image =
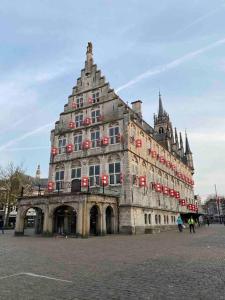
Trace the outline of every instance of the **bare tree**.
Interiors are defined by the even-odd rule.
[[[32,182],[31,177],[27,176],[22,166],[16,166],[11,162],[5,167],[0,167],[0,204],[5,208],[4,210],[5,214],[4,218],[6,227],[8,225],[9,215],[12,208],[16,205],[18,197],[20,196],[22,187],[24,188],[25,193],[31,190],[32,190]]]

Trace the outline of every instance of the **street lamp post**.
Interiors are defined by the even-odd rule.
[[[221,219],[220,210],[219,199],[217,193],[217,188],[215,183],[215,192],[217,207],[219,217],[219,221],[221,225],[222,224]]]

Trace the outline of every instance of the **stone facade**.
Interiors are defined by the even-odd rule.
[[[48,191],[51,196],[47,199],[39,197],[36,201],[49,202],[56,192],[61,199],[68,199],[71,189],[72,182],[81,182],[81,192],[92,194],[96,199],[107,196],[115,197],[118,201],[118,207],[112,205],[113,214],[118,216],[119,233],[139,233],[150,232],[164,228],[170,228],[175,225],[178,214],[184,214],[196,208],[194,199],[193,182],[192,178],[194,171],[192,155],[187,137],[185,137],[186,145],[184,149],[181,133],[178,140],[177,131],[173,129],[169,116],[163,108],[161,95],[159,95],[159,112],[154,118],[154,128],[144,121],[142,117],[142,102],[138,100],[132,103],[132,109],[111,89],[101,72],[93,62],[92,44],[88,43],[86,55],[85,68],[81,70],[81,76],[77,79],[77,83],[68,99],[68,103],[64,106],[64,110],[51,133],[51,154],[50,158]],[[49,231],[54,227],[51,222],[47,227],[47,219],[44,226],[44,231]],[[78,202],[72,197],[69,205],[75,208]],[[78,226],[78,234],[84,233],[88,234],[90,228],[86,231]],[[85,225],[90,227],[87,219]],[[55,208],[60,203],[56,202]],[[104,233],[104,228],[99,231]],[[25,201],[21,200],[20,205]],[[91,215],[87,215],[88,220]],[[21,231],[17,225],[17,230]]]

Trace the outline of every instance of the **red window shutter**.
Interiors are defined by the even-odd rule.
[[[136,148],[141,148],[142,146],[142,140],[141,139],[137,139],[135,142],[136,146]]]
[[[93,99],[90,95],[90,97],[88,97],[88,103],[91,104],[93,103]]]
[[[169,188],[167,186],[163,186],[163,192],[166,196],[167,195],[169,194]]]
[[[87,176],[83,176],[85,177],[82,177],[81,182],[81,186],[84,187],[88,187],[89,179]]]
[[[77,107],[76,101],[75,103],[74,100],[71,104],[71,107],[74,109],[78,108]]]
[[[71,129],[75,128],[75,122],[71,121],[70,120],[68,127]]]
[[[88,117],[84,119],[83,124],[84,125],[86,126],[91,124],[91,119],[92,118]]]
[[[66,150],[68,154],[69,153],[73,152],[73,144],[69,144],[66,146]]]
[[[83,149],[87,150],[88,149],[90,148],[91,144],[90,140],[85,140],[83,143]]]
[[[174,189],[170,189],[170,196],[173,197],[175,196],[175,190]]]
[[[160,183],[156,183],[155,186],[155,191],[158,192],[162,192],[162,187]]]
[[[121,172],[120,177],[120,183],[122,184],[124,181],[124,176]]]
[[[51,154],[54,156],[57,155],[58,151],[59,150],[55,147],[54,146],[51,150]]]
[[[157,158],[157,153],[154,149],[153,151],[152,149],[151,154],[153,158]]]
[[[106,186],[108,185],[108,175],[102,175],[101,179],[102,187],[103,185]]]
[[[146,187],[146,176],[140,176],[139,179],[139,186],[142,187]]]
[[[106,137],[106,136],[102,138],[102,144],[103,146],[107,146],[109,143],[109,137]]]
[[[123,136],[120,134],[119,133],[116,137],[116,142],[119,143],[119,142],[123,143]]]
[[[54,182],[50,181],[48,183],[48,190],[49,192],[53,191],[54,186]]]
[[[177,191],[175,191],[175,198],[178,199],[180,198],[180,193]]]

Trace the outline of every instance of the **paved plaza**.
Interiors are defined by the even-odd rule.
[[[225,225],[214,225],[198,229],[196,234],[191,234],[186,230],[182,233],[173,231],[152,235],[122,236],[117,235],[85,239],[67,238],[50,238],[26,236],[22,237],[14,237],[12,232],[7,232],[4,236],[0,234],[0,299],[101,299],[225,299]]]

